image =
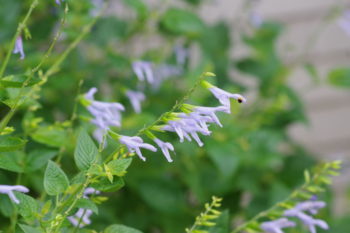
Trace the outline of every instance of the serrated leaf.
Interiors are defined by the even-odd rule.
[[[85,170],[89,169],[92,164],[96,161],[97,161],[98,151],[98,150],[92,139],[90,137],[85,130],[81,130],[79,135],[78,138],[77,145],[74,154],[75,163],[80,170]]]
[[[10,152],[2,153],[0,155],[0,168],[11,171],[20,173],[25,171],[24,170],[23,164],[24,155],[22,152],[18,151],[14,152]]]
[[[103,177],[96,183],[91,184],[91,188],[92,187],[98,190],[105,192],[113,192],[118,190],[124,186],[124,181],[122,178],[118,177],[114,179],[113,178],[113,183],[110,182],[107,177]]]
[[[51,161],[49,161],[45,172],[44,181],[44,187],[46,192],[50,195],[56,195],[62,193],[68,188],[69,184],[68,178],[61,168],[55,163]]]
[[[104,230],[104,233],[142,233],[142,232],[136,229],[123,225],[117,224],[113,224],[115,225],[112,225],[108,227]]]
[[[17,197],[20,202],[20,203],[18,206],[18,210],[20,215],[25,218],[28,219],[35,218],[35,216],[38,212],[38,204],[36,200],[30,196],[19,192],[15,192],[16,197]]]
[[[30,172],[43,168],[49,160],[53,158],[57,153],[57,151],[53,150],[34,150],[29,153],[26,159],[27,161],[25,170]]]
[[[89,209],[93,211],[94,213],[98,214],[98,208],[96,204],[90,200],[85,198],[82,198],[77,201],[76,206],[78,208]]]
[[[60,147],[66,143],[67,141],[67,134],[66,130],[59,126],[53,125],[51,126],[47,126],[39,127],[36,131],[31,134],[31,137],[36,141],[43,144],[54,147]]]
[[[124,159],[120,159],[114,160],[110,162],[109,162],[107,166],[108,166],[110,171],[113,175],[122,176],[124,175],[126,170],[130,165],[132,161],[132,158],[126,158]]]
[[[6,152],[18,150],[22,148],[26,143],[27,141],[17,137],[1,136],[0,137],[0,152]]]

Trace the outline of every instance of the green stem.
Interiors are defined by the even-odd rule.
[[[38,4],[38,0],[33,0],[33,1],[25,17],[22,22],[20,22],[18,26],[15,34],[14,37],[13,37],[10,45],[9,50],[2,65],[0,69],[0,78],[1,80],[5,71],[9,61],[12,54],[13,49],[15,45],[17,39],[20,35],[26,24],[33,11]]]
[[[305,190],[311,184],[315,183],[318,179],[327,169],[328,168],[324,167],[318,173],[314,175],[310,181],[311,182],[306,182],[301,186],[290,194],[286,199],[282,201],[277,203],[270,208],[260,213],[248,221],[240,225],[234,230],[230,233],[237,233],[241,232],[246,229],[249,225],[264,217],[266,217],[272,212],[281,207],[281,204],[284,203],[291,201],[296,198],[297,194]]]

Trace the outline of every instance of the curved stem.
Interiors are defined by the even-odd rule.
[[[15,45],[17,39],[20,35],[26,24],[33,11],[36,7],[38,4],[38,0],[33,0],[33,1],[24,19],[20,22],[18,26],[15,34],[13,38],[12,39],[9,49],[9,50],[2,65],[0,69],[0,79],[2,79],[4,73],[9,61],[12,54],[13,49]]]

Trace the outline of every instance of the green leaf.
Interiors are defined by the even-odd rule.
[[[34,228],[32,227],[27,225],[19,224],[20,228],[22,229],[24,233],[40,233],[43,232],[38,229],[39,228]]]
[[[9,88],[21,88],[26,80],[27,78],[28,77],[24,74],[20,74],[22,75],[11,75],[7,76],[0,80],[0,84],[2,87]],[[34,77],[25,85],[26,87],[35,85],[41,81],[39,78]]]
[[[131,164],[132,158],[126,158],[124,159],[120,159],[114,160],[108,163],[109,170],[110,170],[113,175],[122,176],[125,174],[126,170],[129,166]]]
[[[108,227],[104,230],[104,233],[142,233],[142,232],[136,229],[123,225],[117,224],[113,224],[115,225],[112,225]]]
[[[85,198],[82,198],[78,200],[76,204],[76,207],[79,208],[89,209],[93,211],[94,213],[98,214],[98,208],[96,204],[90,200]]]
[[[40,143],[45,144],[49,146],[56,147],[60,147],[66,143],[67,141],[67,132],[62,127],[54,125],[50,126],[39,127],[31,136],[34,140]]]
[[[143,1],[139,0],[131,0],[133,1],[127,0],[123,0],[124,4],[125,4],[131,8],[133,8],[137,13],[139,17],[139,18],[143,19],[147,17],[148,15],[148,10],[147,6]]]
[[[31,152],[30,152],[27,157],[27,162],[25,170],[30,172],[43,168],[49,160],[53,158],[57,153],[57,151],[53,150],[35,150]]]
[[[16,152],[9,152],[0,154],[0,168],[11,171],[16,172],[20,172],[18,173],[24,172],[23,159],[24,161],[24,155],[22,152],[18,151]]]
[[[122,178],[118,177],[115,179],[114,179],[112,183],[106,177],[102,177],[101,180],[96,183],[91,184],[91,188],[92,187],[98,190],[105,192],[113,192],[118,190],[124,186],[124,181]]]
[[[90,137],[85,130],[81,130],[79,135],[77,145],[74,154],[75,163],[80,170],[85,170],[89,169],[92,164],[97,161],[98,151],[97,147],[96,146]]]
[[[16,197],[19,199],[20,203],[18,206],[19,209],[18,210],[20,215],[25,218],[28,219],[34,219],[36,215],[38,212],[38,204],[36,200],[30,196],[19,192],[15,192]]]
[[[1,136],[0,137],[0,152],[6,152],[18,150],[22,148],[26,143],[27,141],[17,137]]]
[[[53,162],[49,160],[49,162],[46,169],[44,179],[44,187],[46,192],[50,195],[55,195],[59,194],[63,192],[68,188],[69,184],[68,178],[61,168]]]
[[[161,17],[160,24],[161,28],[168,32],[179,35],[186,35],[192,37],[197,37],[201,35],[205,29],[205,26],[201,19],[195,14],[182,9],[176,8],[172,8],[168,10],[167,10],[163,16]]]
[[[350,68],[337,68],[339,69],[335,69],[329,72],[328,77],[328,79],[329,83],[335,86],[345,88],[350,88]]]

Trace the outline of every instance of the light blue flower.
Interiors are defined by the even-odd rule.
[[[7,194],[9,197],[14,203],[19,204],[20,202],[15,195],[13,191],[17,191],[20,192],[25,193],[29,192],[29,189],[27,187],[20,185],[16,185],[12,186],[8,185],[0,185],[0,193],[5,194]]]
[[[259,227],[267,233],[283,233],[282,229],[284,228],[297,226],[296,225],[294,222],[290,221],[286,218],[281,218],[276,220],[264,222]]]
[[[18,37],[17,37],[13,51],[14,55],[15,54],[19,53],[20,55],[20,59],[22,59],[22,61],[25,57],[24,49],[23,48],[23,44],[22,37],[20,36]]]
[[[145,161],[146,159],[142,154],[140,148],[142,148],[155,152],[158,150],[152,145],[147,143],[144,143],[142,138],[137,136],[131,136],[133,137],[127,136],[120,136],[119,141],[120,143],[125,145],[130,153],[136,153],[139,157],[141,160]]]
[[[56,4],[60,5],[61,4],[61,0],[56,0],[55,0]],[[65,0],[62,0],[63,1]]]
[[[132,68],[135,74],[140,81],[146,81],[151,84],[154,82],[154,74],[152,68],[153,64],[151,62],[145,61],[136,61],[132,63]]]
[[[129,99],[133,108],[136,113],[140,113],[141,111],[141,102],[145,100],[145,95],[141,92],[128,90],[126,93],[126,95]]]
[[[290,217],[296,217],[301,220],[304,225],[309,229],[310,233],[316,233],[316,226],[318,226],[323,229],[325,230],[329,229],[329,228],[328,224],[324,221],[319,219],[315,219],[311,216],[306,214],[305,212],[307,212],[313,215],[317,214],[318,210],[325,207],[326,203],[322,201],[314,201],[310,200],[312,201],[307,201],[299,203],[293,208],[285,211],[283,216]]]
[[[172,144],[168,142],[164,142],[161,140],[157,138],[155,138],[154,141],[162,151],[162,152],[167,160],[169,162],[173,162],[173,161],[170,155],[169,150],[174,151],[174,148]]]
[[[91,222],[90,218],[93,213],[93,211],[89,209],[79,208],[77,212],[72,216],[70,216],[67,218],[71,223],[72,225],[76,227],[79,225],[79,228],[82,228],[90,224],[91,224]]]
[[[210,92],[217,98],[222,105],[228,107],[229,110],[230,108],[230,98],[237,100],[240,103],[245,103],[246,101],[246,99],[242,96],[243,95],[230,93],[219,88],[214,86],[213,86],[209,88]]]

